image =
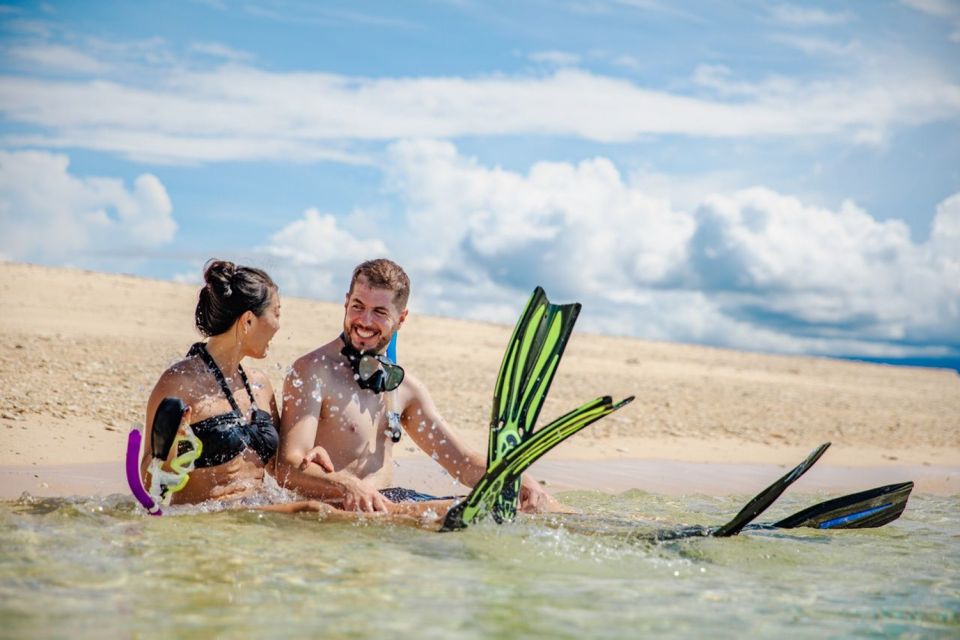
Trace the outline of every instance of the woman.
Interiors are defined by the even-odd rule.
[[[180,398],[187,406],[181,424],[188,424],[203,446],[186,485],[171,496],[174,504],[197,503],[212,499],[230,501],[247,497],[241,504],[264,510],[285,512],[316,511],[347,518],[356,516],[315,500],[262,505],[265,498],[252,495],[263,489],[266,473],[274,474],[278,441],[279,412],[270,381],[261,371],[243,369],[241,362],[245,357],[260,359],[266,357],[270,341],[279,329],[280,305],[277,286],[263,270],[213,259],[204,268],[205,285],[199,293],[195,316],[196,328],[209,340],[193,344],[185,359],[173,365],[162,374],[148,400],[144,442],[151,443],[154,418],[164,397]],[[422,516],[438,505],[391,504],[390,512],[396,515]],[[323,447],[314,447],[301,464],[317,463],[329,473],[335,470]],[[146,487],[152,480],[147,473],[153,454],[151,447],[145,447],[140,469]],[[172,449],[167,456],[168,461],[179,454]]]
[[[209,341],[194,344],[185,358],[162,373],[148,400],[145,441],[151,442],[151,429],[158,406],[165,397],[178,397],[188,406],[182,421],[189,424],[204,447],[186,486],[171,497],[173,503],[196,503],[211,499],[230,499],[248,496],[262,487],[266,473],[272,469],[278,444],[279,413],[270,381],[261,371],[245,371],[240,362],[246,357],[261,359],[266,356],[270,341],[279,328],[280,303],[277,286],[263,270],[214,259],[207,263],[204,272],[205,286],[200,290],[195,315],[196,327]],[[314,501],[267,506],[269,510],[289,511],[325,511],[333,508]],[[147,447],[140,466],[147,485],[151,480],[146,472],[153,455]],[[317,452],[318,462],[323,462],[323,452]]]

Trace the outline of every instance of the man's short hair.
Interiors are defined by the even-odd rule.
[[[353,271],[348,295],[352,294],[355,283],[362,277],[367,285],[374,288],[388,289],[394,292],[393,302],[401,312],[405,309],[409,298],[410,290],[410,281],[403,268],[389,259],[381,258],[362,262]]]

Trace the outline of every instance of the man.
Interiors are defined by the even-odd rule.
[[[408,314],[409,279],[401,267],[388,259],[376,259],[355,267],[346,300],[342,335],[295,361],[284,385],[278,474],[284,484],[307,496],[333,501],[341,500],[344,510],[391,511],[390,501],[379,491],[392,485],[392,446],[388,410],[397,412],[406,435],[464,485],[473,486],[486,471],[486,457],[469,449],[439,414],[425,386],[408,372],[395,390],[388,391],[367,379],[358,362],[364,354],[383,354],[395,332],[402,326]],[[524,474],[521,484],[520,509],[527,511],[542,511],[558,504],[533,480]]]

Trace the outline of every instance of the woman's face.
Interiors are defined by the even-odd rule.
[[[262,358],[266,357],[271,340],[280,327],[280,302],[278,294],[274,289],[271,294],[270,300],[266,308],[260,316],[251,313],[248,317],[249,325],[246,333],[244,347],[247,355],[254,358]]]

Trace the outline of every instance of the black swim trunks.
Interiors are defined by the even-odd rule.
[[[380,490],[380,493],[389,500],[396,503],[403,502],[422,502],[438,500],[449,500],[462,498],[462,496],[446,496],[440,497],[416,491],[411,489],[399,487],[392,487]]]

